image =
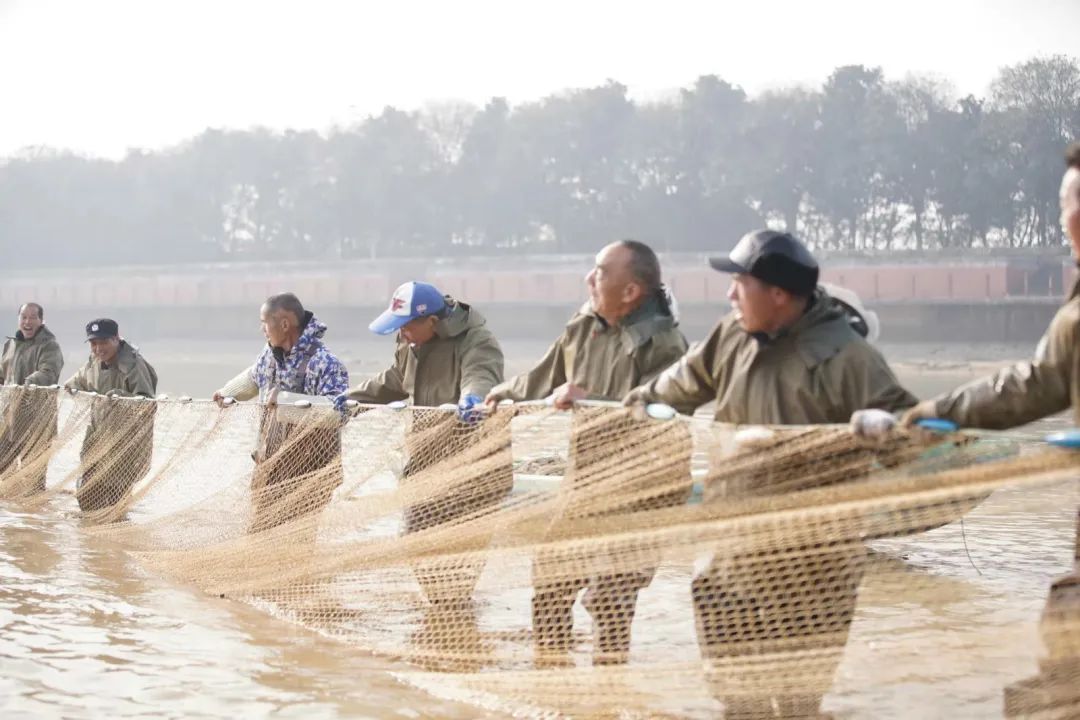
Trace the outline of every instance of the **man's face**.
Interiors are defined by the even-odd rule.
[[[120,341],[118,337],[111,337],[109,338],[93,338],[89,340],[92,357],[105,364],[111,364],[117,354]]]
[[[1061,220],[1062,229],[1069,238],[1072,244],[1074,256],[1080,260],[1080,170],[1070,167],[1063,176],[1060,192]]]
[[[634,280],[630,269],[631,251],[626,247],[616,243],[607,246],[596,256],[594,268],[587,274],[586,281],[591,305],[594,312],[609,322],[615,322],[622,318],[641,295],[641,288]]]
[[[727,295],[732,304],[736,318],[743,330],[749,333],[772,332],[775,326],[782,298],[778,289],[750,275],[739,274],[734,276]]]
[[[438,320],[435,316],[427,316],[412,320],[403,326],[400,331],[403,338],[411,345],[415,347],[419,347],[431,340],[436,334],[435,330]]]
[[[286,311],[271,312],[264,304],[260,311],[260,321],[261,329],[270,346],[273,347],[284,348],[288,341],[290,328],[294,319],[292,315]]]
[[[38,315],[38,310],[35,306],[24,305],[20,310],[18,318],[18,324],[24,338],[29,339],[33,338],[44,322]]]

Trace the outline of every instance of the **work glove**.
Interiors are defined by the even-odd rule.
[[[482,411],[484,400],[480,396],[470,393],[461,398],[457,406],[458,419],[462,422],[469,424],[473,424],[480,421],[482,417]]]

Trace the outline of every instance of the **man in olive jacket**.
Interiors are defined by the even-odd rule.
[[[421,407],[457,406],[457,412],[419,411],[413,414],[405,440],[408,459],[403,472],[402,484],[410,481],[451,486],[444,492],[435,494],[405,509],[405,533],[419,532],[460,521],[467,516],[493,509],[511,492],[513,483],[509,428],[477,422],[483,397],[503,378],[503,352],[479,310],[439,292],[434,286],[423,282],[408,282],[395,289],[388,308],[368,328],[378,335],[398,334],[392,366],[344,394],[342,398],[375,405],[408,400]],[[419,566],[415,573],[430,602],[461,607],[471,595],[483,565],[450,571],[434,562],[429,571]],[[459,465],[468,453],[484,453],[487,457],[472,457],[475,466],[494,462],[494,470],[475,476]],[[442,473],[446,463],[455,468],[453,473]]]
[[[19,483],[27,486],[29,494],[44,491],[49,447],[57,432],[57,402],[53,392],[19,387],[9,390],[4,432],[0,440],[0,476],[7,474],[20,460],[22,465],[33,464],[33,477],[27,482],[20,478]],[[54,335],[44,324],[42,305],[31,302],[20,307],[18,318],[18,331],[5,342],[0,359],[0,370],[4,385],[22,386],[26,385],[51,386],[58,384],[63,361],[60,347]]]
[[[90,420],[80,454],[82,473],[77,484],[76,495],[81,509],[88,511],[110,508],[126,498],[132,486],[148,472],[152,457],[157,374],[136,348],[120,337],[118,325],[114,320],[104,318],[91,321],[85,328],[91,349],[90,359],[63,385],[69,390],[97,393],[105,397],[93,398]],[[135,402],[117,398],[145,398],[150,402]]]
[[[905,414],[904,423],[911,424],[923,418],[945,418],[967,428],[1006,429],[1018,426],[1071,408],[1074,424],[1080,425],[1080,282],[1079,278],[1064,305],[1057,311],[1031,359],[1001,370],[992,375],[920,403]],[[1075,679],[1080,672],[1080,519],[1078,515],[1073,572],[1052,583],[1041,626],[1048,658],[1041,663],[1042,674],[1011,686],[1006,691],[1006,715],[1010,717],[1028,716],[1040,712],[1063,712],[1080,704],[1080,694]],[[1080,143],[1073,143],[1066,151],[1066,168],[1060,188],[1061,224],[1071,243],[1074,258],[1080,262]]]
[[[766,425],[846,423],[856,411],[871,407],[893,412],[910,407],[918,401],[899,384],[882,356],[853,328],[853,318],[818,285],[818,264],[806,247],[790,234],[764,230],[746,234],[727,257],[710,259],[714,269],[735,275],[728,295],[734,310],[722,319],[706,339],[658,377],[628,394],[626,404],[661,402],[687,413],[710,401],[716,401],[715,420],[728,423]],[[706,658],[752,655],[776,638],[805,640],[804,645],[834,652],[831,662],[823,652],[817,680],[808,679],[796,695],[779,690],[756,696],[725,697],[726,717],[772,716],[776,707],[780,716],[814,716],[831,679],[853,617],[858,587],[865,566],[865,552],[859,542],[844,542],[833,548],[778,547],[770,549],[771,562],[763,553],[718,555],[692,584],[699,642]],[[804,554],[798,592],[792,590],[782,603],[776,595],[790,581],[790,566],[775,559]],[[769,491],[747,478],[747,491],[758,495]],[[767,477],[768,457],[762,457],[763,477]]]
[[[623,240],[603,247],[585,281],[590,299],[571,319],[536,367],[494,388],[486,398],[491,408],[500,400],[537,400],[553,395],[556,408],[567,409],[580,399],[619,401],[632,388],[651,379],[682,356],[688,347],[662,286],[660,264],[651,247],[633,240]],[[534,564],[533,632],[540,664],[565,664],[572,644],[573,606],[580,589],[588,588],[584,603],[595,623],[594,664],[623,663],[628,656],[638,593],[651,582],[656,567],[644,568],[636,572],[610,572],[578,577],[559,577],[559,561],[539,556]],[[628,445],[643,437],[640,426],[627,417],[610,413],[606,422],[599,413],[575,412],[570,461],[560,491],[579,493],[567,506],[567,517],[583,517],[659,507],[686,501],[686,492],[666,493],[635,505],[621,504],[608,488],[591,481],[584,499],[576,482],[579,477],[592,478],[603,475],[603,468],[623,459],[615,448],[605,454],[594,451],[611,437],[622,435]],[[689,490],[689,465],[672,462],[658,478],[655,472],[642,480],[657,487],[682,481]],[[635,484],[630,467],[618,479],[621,489]],[[602,494],[603,512],[587,506],[598,503]],[[683,438],[667,438],[668,442],[691,441],[688,434]],[[672,434],[684,428],[671,426]]]

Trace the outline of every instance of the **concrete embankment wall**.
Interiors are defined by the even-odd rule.
[[[133,338],[174,338],[239,339],[258,335],[258,306],[267,295],[290,289],[332,326],[335,337],[364,335],[368,322],[384,307],[395,285],[410,279],[424,279],[483,310],[497,334],[509,338],[551,338],[586,297],[583,278],[593,262],[588,256],[549,256],[459,261],[433,260],[278,264],[268,263],[53,271],[0,277],[0,307],[11,307],[12,319],[19,304],[32,299],[47,307],[46,322],[65,338],[77,335],[87,320],[105,315],[119,320],[124,333]],[[1028,342],[1037,339],[1060,304],[1075,271],[1072,262],[1060,256],[906,261],[833,258],[824,264],[823,279],[854,289],[882,321],[882,340],[891,342]],[[710,270],[703,256],[664,257],[664,275],[679,300],[685,331],[692,340],[702,337],[727,308],[728,276]]]

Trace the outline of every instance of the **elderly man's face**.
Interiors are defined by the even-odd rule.
[[[106,364],[111,364],[117,355],[120,342],[119,337],[111,337],[109,338],[93,338],[89,340],[91,352],[91,355],[99,361]]]
[[[285,348],[288,344],[291,329],[295,323],[295,319],[291,313],[282,310],[272,311],[264,305],[260,311],[260,326],[265,338],[271,347]]]
[[[18,321],[19,329],[25,339],[32,339],[43,324],[43,320],[39,317],[37,308],[30,305],[24,305],[20,310]]]
[[[634,278],[630,266],[632,255],[631,250],[620,244],[614,243],[607,246],[596,256],[594,268],[586,275],[586,280],[591,306],[595,313],[609,322],[617,322],[640,303],[643,293],[641,286]]]
[[[1070,167],[1063,176],[1060,192],[1061,220],[1062,229],[1069,238],[1072,244],[1074,256],[1080,259],[1080,170]]]

